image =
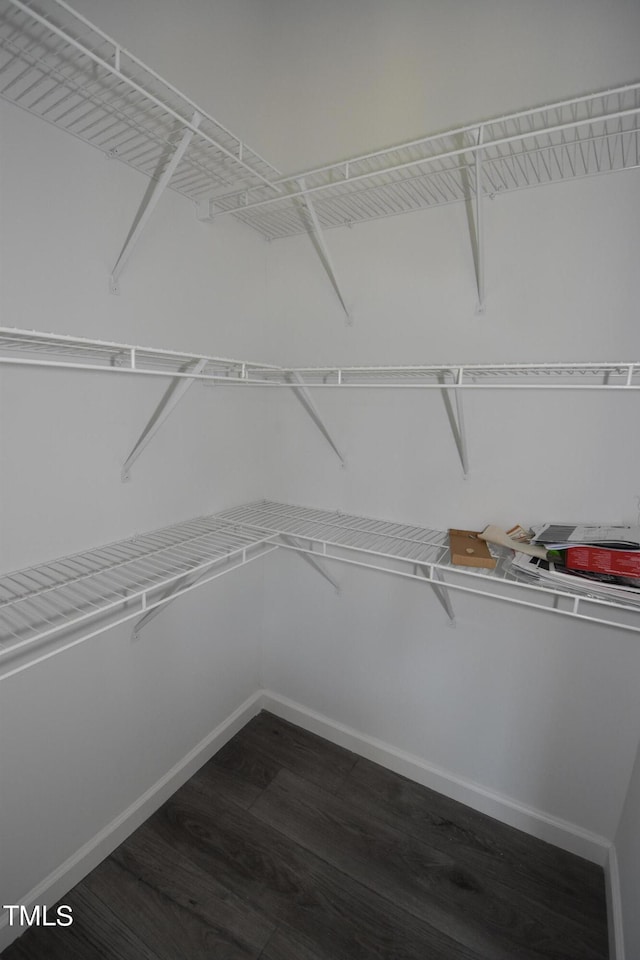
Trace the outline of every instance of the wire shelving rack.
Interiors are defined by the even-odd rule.
[[[468,390],[585,390],[634,392],[640,390],[640,361],[497,364],[443,364],[418,366],[314,367],[287,368],[264,364],[9,328],[0,328],[0,365],[34,366],[40,368],[96,371],[102,373],[171,377],[171,386],[123,464],[121,478],[126,482],[130,477],[130,469],[187,390],[196,382],[239,387],[278,388],[291,390],[344,467],[347,462],[340,446],[315,404],[312,392],[318,389],[405,389],[441,391],[464,475],[468,475],[469,467],[462,395]]]
[[[0,576],[0,677],[6,677],[132,619],[138,620],[136,630],[170,601],[214,579],[281,548],[298,553],[324,574],[324,563],[335,561],[430,584],[453,620],[454,615],[448,596],[450,590],[488,597],[633,632],[640,632],[640,595],[637,606],[570,591],[565,587],[536,586],[514,578],[501,558],[495,570],[481,570],[451,565],[446,532],[407,524],[262,500],[192,520]]]
[[[231,190],[269,184],[279,176],[278,171],[248,145],[117,42],[61,0],[0,0],[0,96],[157,180],[184,132],[189,131],[194,135],[168,186],[194,201]]]
[[[133,619],[148,618],[151,613],[177,597],[270,552],[273,535],[254,529],[242,527],[215,516],[205,516],[11,573],[0,578],[0,676],[7,676],[60,651]]]
[[[300,234],[309,228],[300,202],[311,202],[320,228],[325,229],[394,216],[435,206],[573,179],[640,167],[640,82],[487,120],[278,179],[279,196],[260,185],[216,198],[211,211],[218,215],[230,213],[271,239]]]
[[[483,209],[486,199],[498,193],[640,167],[640,82],[633,83],[474,123],[284,177],[272,165],[125,48],[61,0],[0,0],[0,96],[132,166],[154,180],[109,276],[109,290],[120,293],[119,278],[164,190],[169,187],[195,202],[202,221],[229,214],[269,240],[310,233],[348,323],[353,322],[352,307],[340,281],[325,236],[326,229],[393,216],[464,200],[474,207],[472,233],[478,299],[476,313],[485,313],[485,289]]]
[[[570,617],[640,633],[640,593],[637,605],[586,594],[583,589],[574,591],[563,586],[557,588],[526,583],[514,576],[506,566],[507,552],[503,551],[494,570],[455,566],[451,563],[447,532],[334,511],[321,510],[264,500],[224,511],[219,516],[224,519],[279,536],[281,547],[324,561],[331,560],[428,583],[440,597],[450,590],[485,596]],[[443,605],[453,620],[455,615],[447,599]]]
[[[0,365],[10,365],[92,371],[106,373],[165,377],[190,380],[211,381],[234,386],[279,387],[289,389],[296,384],[315,389],[363,389],[392,388],[464,390],[469,389],[541,389],[640,390],[640,359],[632,361],[564,362],[478,364],[453,363],[400,366],[357,366],[289,367],[113,342],[12,328],[0,327]]]
[[[13,328],[0,327],[0,364],[84,370],[116,374],[126,374],[233,382],[242,382],[261,379],[266,376],[281,376],[281,368],[253,362],[128,344]],[[199,364],[198,372],[193,371],[195,364]]]
[[[230,214],[272,240],[309,230],[308,202],[313,201],[313,219],[323,229],[420,210],[430,207],[565,180],[640,167],[640,83],[629,84],[474,123],[298,173],[284,176],[247,144],[116,41],[62,0],[0,0],[0,96],[158,180],[185,131],[194,134],[167,186],[196,202],[210,202],[212,215]]]

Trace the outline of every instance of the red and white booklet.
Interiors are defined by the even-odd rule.
[[[564,564],[566,568],[640,579],[640,550],[622,549],[608,549],[596,546],[577,546],[568,548],[563,552]]]
[[[640,528],[629,526],[614,526],[583,524],[573,525],[549,524],[535,532],[534,541],[552,551],[561,551],[562,565],[569,569],[578,570],[623,577],[640,578]]]

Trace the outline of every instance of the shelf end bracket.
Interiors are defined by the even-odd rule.
[[[455,614],[451,602],[449,592],[447,585],[442,574],[437,568],[426,568],[418,563],[418,567],[431,586],[436,597],[447,614],[451,624],[455,624]],[[429,569],[432,571],[430,575]]]
[[[463,384],[464,368],[460,367],[455,375],[455,385],[445,386],[444,374],[438,378],[443,385],[441,392],[447,415],[463,470],[464,479],[468,478],[469,468],[462,393],[460,388]],[[454,402],[452,405],[450,393],[454,392]]]
[[[478,148],[475,153],[475,255],[475,263],[478,300],[476,311],[476,315],[484,315],[485,311],[484,227],[483,222],[482,164],[483,160],[483,152],[482,147],[484,127],[480,125],[477,136],[477,144]]]
[[[193,586],[209,572],[209,567],[205,572],[199,571],[194,575],[188,575],[181,578],[168,588],[162,595],[158,604],[150,608],[135,622],[132,634],[134,640],[138,639],[143,628],[159,615],[172,600],[177,599],[186,588]]]
[[[353,318],[342,293],[330,252],[312,200],[306,189],[306,182],[304,178],[299,178],[297,182],[301,192],[300,202],[309,214],[309,225],[321,260],[345,315],[347,324],[352,325]]]
[[[147,192],[122,249],[110,275],[109,284],[109,289],[112,294],[119,294],[119,278],[135,247],[162,194],[168,185],[185,153],[201,121],[201,115],[196,111],[193,115],[190,126],[185,128],[181,138],[174,152],[166,164],[160,177]]]
[[[280,534],[281,540],[288,546],[297,551],[299,556],[306,562],[333,586],[337,593],[341,593],[339,584],[331,575],[322,561],[312,553],[299,550],[300,544],[297,539],[285,534]]]
[[[316,407],[309,391],[299,374],[295,371],[287,371],[286,375],[286,379],[296,397],[327,441],[339,459],[344,468],[346,465],[346,460],[339,448],[333,439],[329,430]]]
[[[175,377],[171,383],[133,448],[124,462],[121,473],[121,478],[124,483],[129,480],[131,468],[134,463],[194,382],[194,378],[186,377]],[[207,363],[207,359],[200,359],[187,371],[196,375],[201,373]]]

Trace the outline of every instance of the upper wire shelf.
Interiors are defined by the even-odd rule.
[[[118,43],[61,0],[0,0],[0,96],[153,178],[159,178],[185,129],[195,132],[190,145],[171,178],[169,187],[195,201],[237,189],[269,184],[279,176],[278,171],[240,139]]]
[[[304,232],[308,226],[303,200],[311,198],[320,227],[329,228],[406,213],[458,201],[476,198],[475,157],[481,157],[480,193],[484,196],[571,179],[640,167],[640,82],[460,127],[452,130],[279,179],[280,197],[259,186],[217,197],[211,211],[215,214],[231,213],[272,240]]]
[[[503,389],[640,389],[640,362],[577,362],[573,363],[551,362],[550,363],[440,364],[401,366],[351,366],[303,367],[256,371],[263,381],[279,384],[290,383],[292,378],[308,387],[319,388],[354,388],[475,389],[480,388]]]
[[[305,200],[313,200],[314,216],[322,229],[409,212],[476,197],[475,158],[481,158],[480,196],[640,166],[640,83],[635,83],[475,123],[285,177],[258,153],[117,42],[61,0],[0,0],[0,96],[159,181],[185,131],[194,133],[167,185],[197,203],[208,204],[211,215],[231,214],[271,240],[308,231],[309,213]]]
[[[169,377],[208,381],[237,386],[340,388],[491,389],[594,389],[603,390],[640,389],[640,361],[522,363],[502,364],[441,364],[398,366],[341,366],[288,368],[246,361],[19,329],[0,327],[0,364],[86,370],[99,372]]]
[[[245,381],[249,376],[256,377],[278,372],[279,368],[240,360],[179,352],[85,338],[0,327],[0,364],[13,364],[30,366],[90,370],[105,372],[163,376],[220,381]],[[207,361],[198,372],[190,372],[199,361]]]

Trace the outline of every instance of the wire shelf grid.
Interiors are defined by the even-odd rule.
[[[37,0],[27,3],[16,0],[0,0],[0,96],[124,162],[150,177],[159,178],[185,129],[193,130],[193,140],[170,180],[170,187],[195,201],[219,192],[269,183],[278,177],[278,171],[236,136],[62,0]]]
[[[638,361],[626,362],[612,362],[461,364],[414,365],[408,366],[351,366],[304,367],[257,371],[262,380],[281,383],[283,377],[294,376],[308,387],[421,387],[442,388],[521,387],[551,389],[558,387],[595,388],[640,388],[640,367]]]
[[[281,196],[259,186],[216,198],[215,207],[218,214],[231,213],[272,240],[305,231],[306,221],[302,200],[311,198],[321,227],[327,228],[387,217],[458,201],[471,200],[476,196],[475,166],[477,157],[481,161],[480,186],[482,195],[492,196],[502,192],[640,167],[640,84],[632,84],[460,128],[280,179]]]
[[[494,571],[452,566],[446,532],[413,525],[263,500],[195,519],[4,575],[0,580],[0,675],[5,676],[131,619],[145,617],[165,603],[237,567],[281,548],[320,560],[332,560],[428,583],[436,590],[460,590],[640,633],[640,603],[603,598],[589,585],[577,584],[575,588],[535,585],[515,578],[502,554]],[[46,640],[55,646],[43,654],[40,648]]]
[[[309,229],[305,198],[312,198],[319,225],[325,229],[475,198],[475,163],[481,159],[480,190],[484,195],[640,167],[640,84],[636,83],[484,121],[285,177],[240,139],[118,43],[62,0],[0,0],[0,96],[153,178],[160,179],[186,130],[194,135],[170,179],[169,186],[195,202],[210,202],[214,215],[230,214],[271,240],[301,233]]]
[[[162,591],[179,594],[180,583],[185,577],[205,571],[216,564],[240,556],[245,559],[247,554],[269,542],[272,535],[226,522],[214,515],[199,518],[8,574],[0,578],[0,660],[53,635],[84,625],[90,630],[96,619],[128,611],[130,617],[137,616],[165,597],[160,595]]]
[[[578,581],[574,590],[564,586],[543,586],[526,582],[511,572],[506,551],[500,551],[496,568],[492,570],[458,566],[451,563],[447,532],[371,518],[266,501],[262,501],[224,511],[219,516],[231,522],[244,524],[274,535],[285,534],[288,539],[281,545],[285,548],[321,558],[338,561],[427,582],[438,589],[453,589],[538,608],[559,614],[640,633],[640,592],[637,602],[612,600],[597,594],[597,588]]]
[[[520,363],[490,364],[440,364],[401,366],[339,366],[286,368],[254,362],[202,355],[11,328],[0,327],[0,364],[91,370],[103,372],[190,378],[238,386],[338,388],[386,388],[476,389],[481,388],[597,389],[601,390],[640,389],[640,361]]]
[[[9,328],[0,327],[0,363],[32,365],[144,374],[154,374],[173,377],[192,376],[190,372],[199,361],[204,360],[205,364],[196,376],[201,379],[244,380],[250,376],[277,373],[279,368],[238,360],[152,348],[141,346]]]

